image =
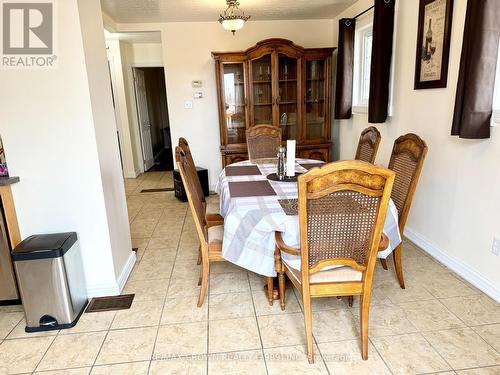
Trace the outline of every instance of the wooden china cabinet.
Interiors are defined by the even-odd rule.
[[[334,48],[303,48],[286,39],[266,39],[245,51],[235,52],[213,52],[212,55],[215,60],[219,111],[222,159],[224,166],[239,161],[248,159],[246,144],[246,130],[250,127],[261,124],[271,124],[282,129],[283,141],[290,139],[297,140],[297,157],[330,161],[331,149],[332,74],[331,61]]]

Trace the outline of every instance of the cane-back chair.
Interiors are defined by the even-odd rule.
[[[219,199],[218,195],[216,196],[211,196],[206,199],[195,167],[194,170],[194,176],[195,188],[198,194],[201,198],[204,205],[206,209],[206,220],[209,227],[224,224],[224,219],[220,214]],[[179,147],[183,150],[190,163],[195,166],[194,160],[190,151],[189,145],[185,138],[180,137],[178,143]]]
[[[209,227],[206,220],[205,209],[200,194],[196,188],[195,174],[196,170],[194,165],[180,147],[176,147],[176,160],[188,199],[189,205],[195,224],[200,243],[201,265],[201,287],[198,302],[198,307],[202,306],[206,295],[209,279],[210,262],[215,261],[222,261],[222,242],[224,229],[223,225],[213,226]]]
[[[395,141],[388,168],[396,173],[393,191],[391,196],[398,211],[398,220],[399,230],[402,236],[404,230],[423,165],[428,149],[426,142],[416,135],[410,133],[400,137]],[[401,288],[405,289],[402,261],[402,243],[393,252],[393,259],[399,283]],[[383,267],[387,270],[387,264],[384,259],[382,262]]]
[[[374,164],[377,154],[381,139],[381,135],[377,128],[372,126],[363,130],[360,136],[356,153],[355,160],[359,160]]]
[[[276,232],[276,267],[278,275],[281,308],[285,309],[285,273],[301,294],[303,301],[306,337],[309,362],[314,362],[312,324],[311,298],[316,297],[343,296],[360,295],[360,310],[362,358],[368,359],[368,331],[369,311],[373,274],[395,173],[387,169],[359,161],[344,161],[328,164],[320,168],[315,168],[298,177],[298,205],[300,236],[300,249],[291,248],[284,243],[280,232]],[[289,259],[294,256],[300,256],[300,269],[293,268]]]
[[[247,147],[250,160],[272,158],[277,156],[277,149],[281,143],[282,134],[281,129],[271,125],[267,125],[257,125],[250,128],[246,131]]]

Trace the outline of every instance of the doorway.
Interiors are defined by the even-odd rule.
[[[140,141],[142,152],[142,159],[144,163],[144,171],[170,171],[174,169],[172,147],[165,80],[165,73],[163,67],[133,67],[133,71],[134,85]]]

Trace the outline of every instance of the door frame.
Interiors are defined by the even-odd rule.
[[[130,85],[129,89],[131,93],[130,97],[134,99],[130,101],[134,125],[133,130],[135,141],[133,146],[136,151],[136,153],[140,160],[138,160],[139,170],[141,174],[145,172],[144,163],[144,157],[141,139],[139,116],[138,115],[137,98],[136,94],[135,85],[134,68],[163,68],[164,72],[164,77],[166,77],[166,72],[164,64],[161,62],[153,62],[149,63],[133,63],[129,64],[128,69],[128,73]]]

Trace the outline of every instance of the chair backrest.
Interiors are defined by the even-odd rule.
[[[205,209],[201,197],[197,191],[195,185],[193,170],[195,168],[183,150],[178,145],[175,150],[176,154],[176,160],[184,187],[188,200],[198,234],[201,243],[207,244],[208,240],[207,233],[207,223],[205,217]]]
[[[203,191],[203,189],[196,170],[196,165],[194,162],[192,155],[190,151],[189,145],[186,139],[182,137],[180,137],[178,142],[178,146],[182,149],[187,158],[189,163],[193,166],[194,166],[194,180],[195,188],[197,193],[201,198],[203,203],[205,204],[206,200]]]
[[[380,131],[379,133],[378,129],[372,126],[367,128],[363,130],[360,136],[356,153],[355,160],[359,160],[374,164],[381,139]]]
[[[308,283],[308,275],[334,265],[346,265],[363,272],[368,279],[372,276],[394,179],[394,172],[382,167],[359,161],[343,161],[327,164],[320,168],[315,168],[298,177],[298,197],[301,244],[301,270],[303,277],[303,282]]]
[[[425,141],[415,134],[407,134],[396,139],[392,152],[389,164],[389,169],[393,170],[396,174],[394,186],[392,193],[392,198],[397,208],[399,217],[399,226],[401,233],[404,228],[410,209],[414,194],[428,149]]]
[[[270,125],[257,125],[250,128],[246,131],[247,144],[248,152],[250,160],[265,158],[277,157],[277,148],[280,147],[282,134],[280,128]]]

